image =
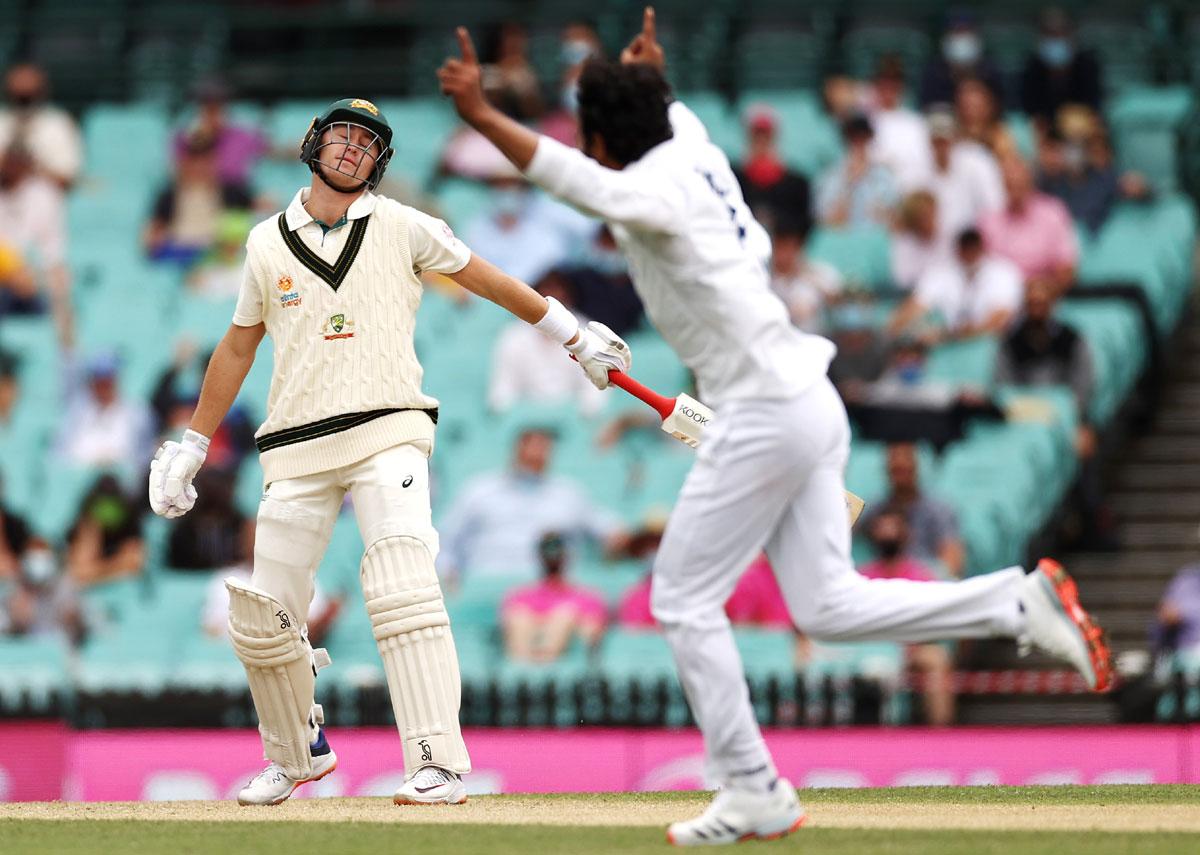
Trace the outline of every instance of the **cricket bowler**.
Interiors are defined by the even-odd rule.
[[[302,141],[300,160],[312,170],[311,184],[299,190],[285,210],[257,225],[249,235],[243,281],[232,323],[214,352],[192,421],[180,441],[163,443],[150,466],[149,499],[154,512],[169,518],[181,516],[195,505],[194,478],[204,461],[210,438],[234,401],[265,333],[272,337],[274,365],[265,421],[255,435],[266,482],[258,515],[251,584],[228,578],[230,639],[246,671],[268,765],[237,795],[240,805],[278,805],[301,784],[330,774],[338,762],[322,727],[322,710],[314,701],[315,676],[330,658],[307,641],[305,625],[316,573],[344,496],[349,491],[365,547],[360,569],[362,588],[384,669],[402,746],[406,780],[393,797],[396,804],[461,804],[468,797],[461,777],[472,769],[459,726],[460,674],[446,610],[434,566],[439,541],[431,521],[428,459],[433,449],[438,401],[422,393],[422,371],[413,346],[414,323],[422,294],[421,273],[440,273],[534,325],[573,354],[595,386],[606,388],[609,370],[630,368],[629,348],[609,328],[595,322],[582,329],[572,313],[470,252],[443,222],[374,192],[393,154],[391,126],[373,102],[344,98],[315,118]]]
[[[722,785],[710,807],[698,818],[670,825],[667,837],[677,845],[709,845],[785,835],[805,820],[794,786],[779,776],[757,726],[730,624],[723,609],[743,569],[765,547],[797,629],[816,639],[838,641],[881,639],[908,642],[971,637],[1014,637],[1067,661],[1099,692],[1112,684],[1110,657],[1098,625],[1079,605],[1074,583],[1058,564],[1044,559],[1029,575],[1017,566],[954,583],[864,579],[852,565],[843,480],[851,436],[844,405],[825,374],[836,349],[830,341],[793,329],[784,306],[768,287],[769,237],[748,209],[724,153],[710,142],[700,120],[670,94],[651,9],[646,9],[642,31],[623,52],[620,63],[590,59],[579,77],[578,108],[582,152],[541,136],[507,118],[486,101],[470,36],[459,29],[461,57],[448,59],[437,75],[461,117],[491,140],[526,176],[549,193],[607,222],[630,265],[632,280],[652,322],[697,379],[699,396],[717,412],[670,517],[653,569],[652,607],[673,652],[679,676],[705,740],[708,765]]]

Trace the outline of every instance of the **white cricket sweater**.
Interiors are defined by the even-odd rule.
[[[250,233],[242,288],[233,323],[247,327],[263,322],[273,343],[274,363],[266,419],[255,435],[266,484],[350,465],[394,445],[414,442],[431,451],[437,415],[437,401],[421,392],[422,371],[413,346],[415,317],[422,295],[421,270],[454,274],[469,262],[470,252],[441,221],[392,200],[365,192],[348,208],[345,224],[326,233],[304,208],[309,189],[300,190],[285,211],[258,224]]]

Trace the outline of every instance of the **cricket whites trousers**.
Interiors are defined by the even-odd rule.
[[[823,378],[794,398],[739,400],[721,406],[671,514],[653,569],[652,607],[673,652],[680,679],[704,738],[709,769],[725,784],[755,785],[772,781],[776,773],[753,714],[739,654],[724,607],[745,567],[765,548],[796,627],[814,639],[836,641],[881,640],[907,642],[970,637],[1015,636],[1022,627],[1017,587],[1024,571],[1015,567],[957,582],[917,582],[905,580],[867,580],[853,567],[843,476],[849,453],[850,431],[844,405],[829,379]]]
[[[439,543],[431,518],[427,447],[410,443],[392,447],[345,467],[268,484],[257,517],[252,587],[276,599],[303,627],[314,591],[314,576],[328,545],[346,492],[350,492],[365,550],[359,572],[366,604],[384,668],[403,747],[406,772],[410,777],[423,765],[437,765],[460,774],[470,772],[470,762],[459,727],[460,675],[450,627],[434,565]],[[265,710],[255,697],[261,724]]]

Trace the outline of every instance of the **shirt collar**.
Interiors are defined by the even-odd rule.
[[[306,187],[299,189],[285,210],[286,223],[290,231],[295,231],[308,224],[314,222],[313,218],[303,206],[309,197],[311,189]],[[369,191],[364,191],[348,208],[346,214],[347,220],[352,221],[367,216],[373,212],[377,202],[377,197]]]

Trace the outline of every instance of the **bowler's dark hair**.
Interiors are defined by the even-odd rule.
[[[673,136],[667,110],[672,99],[670,87],[660,71],[646,64],[623,65],[607,59],[591,58],[584,64],[578,83],[578,112],[582,137],[586,146],[595,134],[602,139],[608,156],[623,166],[636,161],[650,149]]]

